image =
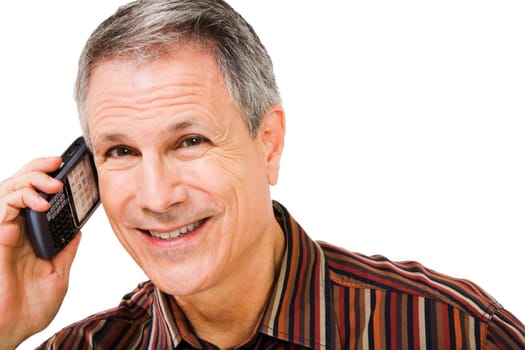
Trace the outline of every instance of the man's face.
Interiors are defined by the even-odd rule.
[[[173,295],[188,295],[212,288],[232,278],[239,267],[249,263],[259,250],[269,244],[267,232],[272,229],[273,216],[268,185],[276,182],[283,135],[283,114],[279,105],[268,112],[256,138],[251,137],[240,112],[228,94],[213,55],[186,45],[166,57],[139,65],[127,60],[106,61],[98,65],[93,72],[86,102],[88,119],[103,205],[113,229],[124,247],[158,287]]]

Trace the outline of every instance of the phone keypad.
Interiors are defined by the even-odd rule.
[[[47,213],[47,217],[52,235],[53,242],[56,248],[60,249],[66,246],[73,238],[76,230],[72,216],[70,215],[66,197],[63,189],[53,197],[50,202],[51,206],[50,210]]]

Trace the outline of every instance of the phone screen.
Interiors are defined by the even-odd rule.
[[[67,176],[67,179],[73,199],[74,215],[75,213],[77,225],[81,223],[94,205],[98,202],[99,198],[95,176],[95,175],[90,164],[90,159],[88,154],[86,154],[71,171]]]

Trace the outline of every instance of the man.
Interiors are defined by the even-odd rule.
[[[99,26],[88,41],[80,60],[76,94],[82,128],[95,158],[102,201],[113,230],[127,251],[150,278],[122,300],[117,308],[94,315],[55,334],[41,348],[82,349],[256,348],[260,349],[309,348],[324,349],[449,348],[520,349],[525,345],[524,325],[474,284],[440,275],[415,263],[395,264],[381,257],[364,257],[333,246],[312,242],[283,206],[271,200],[269,187],[277,182],[280,159],[284,141],[285,120],[269,56],[250,26],[225,3],[214,0],[182,0],[178,1],[142,1],[125,6]],[[0,342],[5,349],[14,348],[27,337],[46,326],[57,311],[66,292],[69,270],[79,242],[78,237],[51,261],[37,260],[25,236],[20,211],[25,207],[44,212],[49,206],[36,192],[56,193],[62,185],[45,174],[59,167],[60,158],[36,159],[0,185],[0,278]]]

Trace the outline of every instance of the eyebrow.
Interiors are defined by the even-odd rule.
[[[193,118],[186,120],[178,121],[169,125],[165,130],[165,132],[170,133],[178,132],[182,130],[186,129],[197,124],[198,124]],[[111,132],[107,133],[103,133],[100,137],[98,143],[110,143],[121,142],[127,139],[126,135],[122,133],[118,132]]]
[[[171,132],[175,132],[180,131],[195,125],[196,124],[197,124],[194,119],[189,119],[191,120],[185,120],[176,122],[168,126],[168,127],[166,130],[166,131]]]

